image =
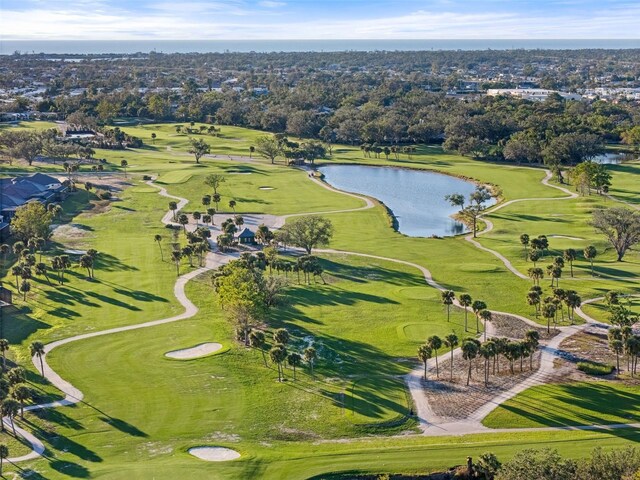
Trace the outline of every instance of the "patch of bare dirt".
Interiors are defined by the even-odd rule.
[[[548,334],[546,327],[535,327],[515,317],[504,315],[494,314],[492,317],[491,322],[495,330],[495,335],[501,337],[505,337],[513,339],[520,339],[524,338],[525,334],[528,330],[534,330],[538,331],[541,341],[551,339],[560,332],[552,328]]]
[[[494,372],[493,364],[490,365],[489,386],[484,385],[484,359],[478,359],[473,361],[470,386],[466,385],[468,369],[468,362],[460,356],[454,358],[453,382],[450,382],[450,359],[440,363],[440,377],[438,381],[435,377],[435,370],[429,372],[428,380],[423,382],[424,392],[435,415],[443,419],[450,419],[454,420],[466,418],[497,395],[521,382],[537,371],[539,367],[541,351],[537,351],[533,357],[533,368],[531,368],[529,358],[523,359],[521,372],[519,359],[514,365],[514,374],[510,372],[509,362],[501,356],[496,363]]]

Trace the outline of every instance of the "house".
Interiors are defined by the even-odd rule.
[[[31,201],[37,201],[45,205],[50,203],[62,201],[66,196],[68,189],[67,185],[58,178],[40,173],[36,173],[28,176],[9,178],[0,178],[0,215],[2,218],[2,223],[10,223],[11,218],[15,215],[17,208]]]
[[[236,240],[241,244],[255,244],[255,232],[246,227],[239,232],[235,236]]]

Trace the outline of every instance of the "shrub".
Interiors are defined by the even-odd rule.
[[[112,195],[111,192],[110,192],[106,190],[100,190],[97,192],[96,193],[98,197],[99,198],[103,200],[107,200],[111,199]]]
[[[614,371],[614,366],[612,365],[589,361],[581,361],[583,362],[578,362],[577,367],[579,370],[590,375],[602,376],[610,374]]]

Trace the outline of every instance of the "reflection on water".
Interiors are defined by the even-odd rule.
[[[368,195],[381,201],[392,211],[398,222],[398,230],[402,233],[413,237],[444,236],[457,235],[468,231],[465,225],[452,219],[451,216],[457,212],[458,208],[452,206],[444,199],[445,195],[453,193],[462,193],[466,199],[475,188],[475,184],[450,176],[432,172],[406,169],[352,165],[330,165],[319,168],[328,183],[341,190]],[[486,205],[495,203],[493,199]]]

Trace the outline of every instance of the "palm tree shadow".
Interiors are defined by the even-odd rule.
[[[100,416],[99,419],[100,420],[122,432],[132,436],[139,437],[148,437],[148,434],[142,431],[133,425],[123,420],[117,418],[106,416]]]

